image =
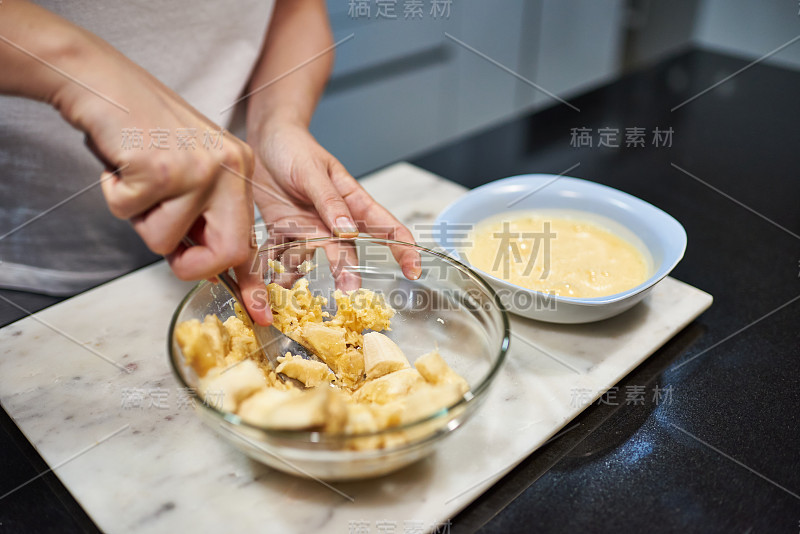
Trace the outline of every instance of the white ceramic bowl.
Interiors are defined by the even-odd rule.
[[[574,298],[549,295],[523,288],[488,274],[474,267],[494,288],[508,311],[529,318],[556,323],[583,323],[601,320],[622,313],[643,299],[658,282],[670,273],[684,255],[687,241],[685,230],[679,222],[665,212],[638,198],[615,189],[586,180],[547,174],[528,174],[498,180],[474,189],[448,206],[437,218],[434,236],[443,249],[460,261],[470,264],[462,252],[466,230],[486,218],[500,214],[534,209],[539,210],[580,212],[581,218],[599,223],[638,246],[650,263],[650,276],[645,282],[629,290],[608,296],[591,298]]]

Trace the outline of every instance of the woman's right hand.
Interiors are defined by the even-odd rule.
[[[257,322],[268,323],[268,311],[256,309],[250,295],[264,283],[250,268],[256,252],[252,240],[253,209],[251,179],[254,165],[252,152],[246,144],[227,133],[212,146],[203,146],[203,136],[208,132],[219,137],[222,129],[194,109],[179,96],[100,38],[41,8],[27,2],[7,0],[2,7],[7,24],[0,22],[0,34],[7,38],[0,45],[0,66],[14,69],[21,78],[0,84],[0,91],[43,100],[52,104],[71,125],[85,133],[87,145],[107,167],[101,178],[101,187],[111,212],[117,217],[130,220],[135,230],[153,252],[166,256],[173,271],[181,279],[211,278],[231,266],[235,267],[249,309]],[[159,148],[150,142],[152,132],[167,132],[167,148]],[[180,240],[188,234],[200,245],[187,248]],[[133,146],[124,142],[126,135],[141,136]],[[190,142],[178,147],[176,139],[180,132]]]

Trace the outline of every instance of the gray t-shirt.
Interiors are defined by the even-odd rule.
[[[0,287],[57,295],[75,294],[156,259],[127,222],[116,219],[109,213],[98,182],[103,167],[85,146],[83,133],[73,129],[48,105],[21,98],[0,96]],[[272,10],[272,1],[240,0],[233,2],[194,2],[183,0],[155,4],[142,0],[113,0],[101,3],[84,0],[59,1],[51,0],[39,4],[103,38],[179,94],[214,122],[230,129],[234,110],[223,111],[242,93],[259,53]],[[225,143],[216,132],[195,132],[197,149],[203,149],[203,143]],[[187,132],[159,132],[173,145]],[[120,143],[131,143],[130,135],[120,132]]]

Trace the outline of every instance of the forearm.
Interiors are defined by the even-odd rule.
[[[271,237],[290,239],[326,236],[332,234],[342,238],[356,237],[362,230],[376,237],[414,242],[413,235],[389,212],[374,201],[338,160],[318,143],[308,130],[311,117],[331,71],[333,63],[332,36],[325,7],[324,0],[277,0],[272,22],[262,53],[248,89],[247,140],[257,153],[253,193],[258,207],[271,229]],[[418,254],[395,256],[409,279],[418,279],[420,270]]]
[[[253,153],[245,143],[231,136],[215,149],[184,151],[174,147],[131,150],[120,141],[125,130],[143,132],[159,129],[175,133],[180,127],[200,132],[220,129],[154,77],[99,37],[35,5],[19,0],[2,0],[0,9],[0,93],[36,99],[53,105],[70,124],[84,133],[87,145],[106,167],[98,183],[113,215],[129,221],[152,251],[166,256],[174,272],[183,279],[208,278],[232,266],[237,268],[246,306],[259,325],[268,323],[268,310],[259,309],[251,291],[263,290],[262,278],[250,271],[254,250],[249,246],[252,223],[252,193],[248,179],[253,169]],[[188,234],[200,245],[186,248],[182,243]]]
[[[333,63],[333,50],[326,53],[288,75],[286,73],[328,48],[333,42],[324,0],[277,0],[269,30],[261,54],[246,92],[254,92],[247,100],[248,140],[257,140],[263,133],[264,129],[277,122],[286,121],[307,126],[330,74]]]
[[[81,62],[86,62],[100,44],[94,36],[64,19],[30,2],[18,0],[4,0],[0,6],[0,70],[7,74],[0,77],[0,93],[30,98],[57,105],[66,84],[75,83],[70,79]]]

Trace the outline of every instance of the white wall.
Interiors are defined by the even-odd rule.
[[[732,54],[749,59],[758,59],[800,35],[800,2],[796,0],[628,0],[633,7],[634,15],[631,19],[629,40],[628,59],[632,65],[650,62],[673,52],[682,46],[693,44],[709,49]],[[800,68],[800,39],[765,60],[766,63],[795,68]]]
[[[800,5],[797,0],[702,0],[699,11],[694,33],[694,41],[706,47],[755,59],[760,57],[800,35]],[[769,58],[766,62],[800,69],[800,39]]]

